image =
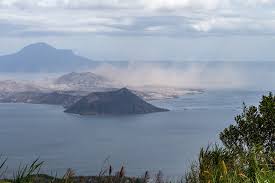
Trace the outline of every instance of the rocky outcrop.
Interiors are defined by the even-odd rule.
[[[83,115],[113,115],[134,114],[140,114],[169,111],[166,109],[159,108],[148,103],[136,95],[126,88],[123,88],[115,91],[103,92],[95,92],[88,95],[82,98],[77,102],[67,109],[65,112]]]

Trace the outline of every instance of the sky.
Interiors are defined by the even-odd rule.
[[[138,61],[153,60],[200,61],[213,60],[236,61],[242,60],[246,61],[275,60],[275,0],[0,0],[0,55],[16,52],[22,47],[34,42],[46,42],[58,48],[66,48],[71,49],[76,53],[95,60],[123,60]]]

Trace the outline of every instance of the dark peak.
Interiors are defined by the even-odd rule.
[[[30,50],[34,51],[41,50],[55,50],[57,49],[52,46],[46,43],[40,42],[36,43],[34,43],[24,47],[21,51],[26,51]]]
[[[120,96],[135,97],[133,98],[139,97],[135,94],[129,89],[125,87],[120,89],[116,91],[115,90],[115,94]]]
[[[121,88],[121,89],[114,91],[98,92],[92,93],[84,97],[74,104],[68,108],[65,112],[77,114],[88,115],[98,115],[96,114],[103,115],[110,114],[114,115],[133,114],[143,114],[155,112],[163,112],[168,110],[162,109],[154,106],[148,103],[139,97],[132,93],[129,89],[125,88]]]
[[[119,88],[118,92],[125,93],[132,93],[128,88],[124,87],[120,89]]]
[[[19,53],[56,53],[61,51],[61,53],[72,54],[73,54],[72,50],[62,49],[57,49],[54,47],[46,43],[40,42],[32,44],[31,44],[23,48]]]

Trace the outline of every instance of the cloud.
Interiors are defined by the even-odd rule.
[[[131,35],[148,35],[185,36],[193,35],[197,36],[210,35],[252,34],[275,34],[275,15],[274,11],[275,5],[275,0],[149,0],[65,0],[0,0],[0,25],[9,25],[11,31],[1,31],[2,36],[10,36],[26,34],[31,35],[36,35],[36,33],[58,34],[84,34]]]
[[[23,0],[25,1],[19,0],[0,0],[0,7],[12,8],[10,7],[17,8],[58,8],[69,9],[73,8],[78,9],[103,8],[101,7],[110,8],[114,8],[141,9],[139,8],[155,10],[160,9],[171,9],[171,10],[187,8],[197,10],[211,10],[223,8],[223,9],[235,7],[246,7],[267,6],[274,5],[274,0],[149,0],[151,1],[145,0],[92,0],[94,1],[88,0]]]

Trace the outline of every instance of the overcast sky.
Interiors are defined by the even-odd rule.
[[[247,60],[275,60],[275,0],[0,0],[0,55],[13,52],[28,44],[36,42],[46,42],[60,48],[71,48],[77,53],[93,59],[108,60],[175,60],[179,61],[190,60]]]

